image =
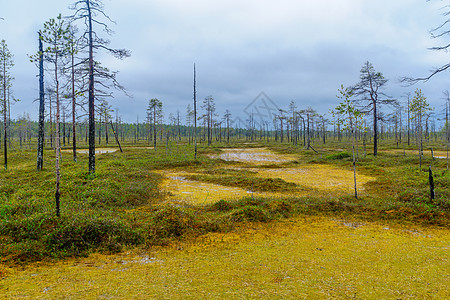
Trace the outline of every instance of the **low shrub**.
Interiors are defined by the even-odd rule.
[[[101,218],[81,218],[74,220],[64,220],[55,230],[45,237],[44,241],[48,249],[53,252],[56,251],[69,255],[83,255],[90,249],[97,249],[102,251],[117,252],[121,250],[124,245],[139,244],[142,238],[139,234],[132,230],[120,221],[116,220]]]
[[[337,160],[346,158],[351,157],[352,157],[352,154],[348,152],[344,151],[336,153],[326,156],[327,159],[332,160]]]
[[[194,217],[187,212],[181,209],[171,206],[169,206],[157,211],[152,220],[150,230],[153,237],[157,239],[163,239],[182,236],[186,231],[194,225]]]
[[[256,206],[250,205],[248,205],[241,208],[234,210],[231,215],[231,219],[234,221],[243,222],[243,221],[258,222],[266,222],[270,219],[267,213],[263,208]]]
[[[284,200],[273,200],[264,204],[265,208],[273,215],[285,218],[289,217],[291,214],[293,209],[292,204]]]
[[[232,209],[233,207],[233,205],[227,201],[222,199],[212,205],[212,209],[215,211],[228,211]]]

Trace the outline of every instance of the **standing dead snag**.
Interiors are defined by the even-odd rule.
[[[117,82],[116,77],[117,72],[109,72],[104,68],[100,68],[98,62],[94,62],[94,51],[101,49],[105,50],[117,58],[121,59],[130,56],[130,51],[123,49],[115,49],[108,47],[110,41],[100,38],[94,29],[94,25],[99,26],[108,34],[112,34],[112,30],[108,27],[106,23],[102,21],[100,17],[103,17],[108,23],[113,21],[105,14],[102,0],[80,0],[75,2],[72,8],[75,12],[70,18],[74,21],[82,20],[86,26],[85,32],[81,34],[81,38],[87,46],[88,50],[88,76],[89,80],[88,89],[88,104],[89,126],[89,165],[88,169],[90,174],[95,174],[95,100],[98,94],[103,97],[108,96],[112,96],[110,92],[106,95],[102,95],[102,91],[96,90],[94,84],[97,78],[102,78],[111,82],[111,87],[117,88],[124,91],[124,88]],[[100,85],[106,87],[105,82]]]
[[[0,74],[2,90],[1,100],[3,105],[2,106],[4,122],[4,165],[5,171],[7,168],[7,153],[8,131],[8,121],[7,117],[8,113],[8,97],[7,92],[11,85],[12,78],[10,75],[10,70],[14,65],[12,58],[13,56],[9,50],[5,40],[0,41]]]
[[[157,124],[158,122],[160,126],[161,124],[162,123],[158,121],[162,118],[162,108],[163,104],[162,103],[159,99],[155,98],[154,98],[150,100],[149,101],[149,105],[147,109],[151,116],[151,118],[153,122],[153,139],[154,149],[156,152],[157,130]]]
[[[196,89],[196,67],[194,62],[194,85],[193,87],[194,91],[193,98],[194,104],[193,102],[194,107],[193,111],[194,117],[194,158],[197,159],[197,107],[196,94],[197,96]]]
[[[42,35],[39,30],[39,51],[38,55],[39,67],[39,129],[38,138],[37,161],[37,170],[40,171],[43,169],[43,160],[44,138],[45,138],[44,133],[45,106],[45,102],[44,79],[43,52]]]
[[[434,182],[432,170],[430,165],[429,167],[429,177],[430,193],[430,200],[434,200],[435,198]]]

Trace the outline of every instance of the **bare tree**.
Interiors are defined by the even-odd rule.
[[[207,134],[208,146],[210,146],[212,142],[212,130],[214,122],[215,110],[215,105],[213,96],[209,96],[204,99],[202,107],[205,111],[205,114],[201,117],[205,120],[207,127]]]
[[[311,128],[315,118],[317,117],[317,112],[311,107],[307,107],[309,108],[300,111],[299,113],[304,116],[304,121],[306,125],[305,131],[306,137],[306,148],[307,150],[311,149],[316,152],[316,150],[311,146],[312,132],[312,128]]]
[[[95,105],[96,91],[93,83],[98,83],[94,78],[100,74],[94,59],[94,51],[101,50],[105,50],[120,59],[130,56],[130,51],[123,49],[114,49],[109,47],[109,41],[98,36],[97,32],[94,28],[94,25],[102,28],[107,34],[111,35],[112,31],[105,22],[113,22],[105,13],[103,4],[101,0],[79,0],[74,3],[72,8],[75,12],[71,17],[72,20],[83,20],[87,28],[81,36],[82,40],[86,43],[88,50],[88,68],[89,72],[88,97],[89,127],[89,174],[95,174]],[[116,88],[123,89],[115,79],[115,73],[112,75],[108,76],[112,81],[112,85]],[[103,76],[108,75],[102,71]],[[100,20],[103,18],[105,21]]]
[[[366,61],[360,71],[360,80],[356,85],[351,88],[354,95],[360,98],[359,101],[363,103],[360,109],[362,113],[368,113],[372,112],[373,118],[373,132],[374,146],[373,155],[376,156],[378,151],[378,121],[380,118],[379,105],[390,104],[396,103],[396,100],[391,99],[382,91],[385,87],[388,81],[381,72],[377,72],[370,62]]]
[[[45,101],[44,78],[44,68],[43,64],[44,60],[43,55],[43,50],[42,35],[39,31],[39,51],[37,56],[39,64],[39,123],[38,145],[37,156],[37,169],[38,171],[42,170],[43,166],[43,154],[45,134],[44,130],[45,116]]]
[[[153,122],[153,136],[154,150],[156,151],[157,130],[156,126],[160,119],[160,116],[162,116],[162,102],[156,98],[152,98],[154,99],[149,100],[149,103],[147,111],[151,116],[151,118],[150,118]]]
[[[10,74],[10,70],[14,65],[13,60],[13,56],[8,47],[5,40],[0,41],[0,73],[2,92],[2,96],[1,100],[3,105],[4,129],[4,165],[5,171],[7,168],[7,152],[8,130],[8,120],[7,122],[8,108],[7,104],[8,102],[8,97],[7,92],[10,87],[13,78],[12,78]]]
[[[194,158],[197,159],[197,101],[196,96],[197,98],[196,83],[196,67],[194,63],[193,86],[193,108],[194,128]]]
[[[449,154],[450,134],[450,127],[449,120],[450,100],[450,96],[448,91],[446,90],[444,93],[446,102],[445,105],[445,130],[446,150],[446,155],[447,167],[447,171],[449,168]]]
[[[230,141],[230,133],[231,117],[231,113],[227,108],[223,117],[223,121],[224,120],[226,124],[227,136],[227,143],[231,142]]]
[[[191,104],[189,104],[187,105],[186,114],[186,124],[188,128],[188,143],[191,144],[191,140],[193,137],[193,117],[194,113],[192,109],[191,108]]]

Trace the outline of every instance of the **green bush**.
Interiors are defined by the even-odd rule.
[[[267,210],[273,215],[280,216],[284,218],[289,217],[291,214],[293,209],[291,204],[288,202],[284,200],[274,200],[269,202],[268,202],[264,205]]]
[[[238,221],[240,222],[244,221],[257,222],[265,222],[269,221],[269,217],[267,213],[263,208],[256,206],[249,205],[238,209],[234,210],[231,215],[231,219],[234,221]]]
[[[127,226],[121,221],[117,219],[102,217],[95,215],[60,216],[60,218],[47,214],[39,214],[28,218],[11,220],[3,220],[0,224],[0,235],[10,240],[6,247],[1,247],[0,252],[0,257],[9,258],[15,261],[23,261],[38,260],[47,256],[60,257],[78,255],[84,255],[93,250],[101,251],[116,252],[120,251],[124,245],[139,244],[143,242],[143,235]]]
[[[90,249],[97,249],[105,251],[116,252],[120,251],[124,245],[137,244],[142,240],[142,237],[119,221],[115,220],[100,218],[80,218],[75,220],[65,220],[53,231],[45,237],[44,242],[49,250],[54,251],[62,252],[68,255],[78,255],[83,254]]]
[[[155,237],[164,239],[165,238],[178,237],[183,235],[187,229],[191,228],[194,222],[194,218],[189,213],[173,206],[169,206],[162,209],[156,213],[152,220],[152,230]]]
[[[215,211],[228,211],[232,209],[233,207],[233,205],[229,203],[229,202],[222,199],[212,205],[212,209]]]
[[[352,154],[348,152],[344,151],[336,153],[326,156],[327,159],[332,160],[337,160],[346,158],[351,157],[352,157]]]

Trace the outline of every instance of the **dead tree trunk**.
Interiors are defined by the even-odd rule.
[[[44,137],[44,129],[45,107],[44,77],[43,56],[43,52],[42,37],[39,31],[39,96],[40,94],[39,101],[39,131],[38,136],[37,159],[37,170],[39,171],[43,169],[43,159]]]

